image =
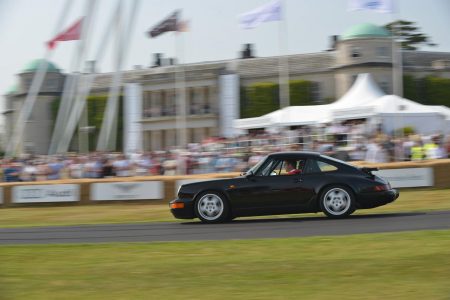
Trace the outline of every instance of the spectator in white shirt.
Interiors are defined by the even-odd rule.
[[[117,159],[113,163],[113,168],[115,172],[115,175],[119,177],[125,177],[130,176],[130,170],[131,166],[129,161],[127,160],[123,154],[120,154]]]

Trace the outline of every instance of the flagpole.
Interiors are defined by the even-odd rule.
[[[119,26],[118,31],[118,44],[115,72],[113,76],[112,83],[108,99],[107,106],[106,106],[101,129],[97,146],[97,150],[103,151],[106,150],[113,150],[116,148],[117,122],[118,104],[118,99],[121,87],[122,73],[121,69],[127,53],[129,41],[130,33],[133,27],[135,19],[135,14],[138,8],[139,0],[135,0],[131,9],[128,21],[130,21],[124,26]]]
[[[69,147],[72,136],[68,136],[64,133],[69,125],[68,121],[72,115],[78,100],[86,88],[86,76],[82,74],[83,63],[87,52],[86,49],[89,44],[90,32],[92,25],[95,9],[97,4],[97,0],[87,1],[87,2],[81,35],[81,40],[79,46],[79,50],[76,65],[77,73],[74,88],[74,92],[70,94],[65,108],[66,110],[62,116],[62,120],[61,129],[54,129],[56,130],[60,130],[59,137],[54,135],[55,143],[53,146],[56,153],[65,153]],[[66,151],[61,151],[60,145],[64,143],[68,139],[68,145]],[[78,151],[80,151],[81,143],[81,132],[79,132],[78,145]]]
[[[50,59],[52,52],[47,46],[44,56],[44,59],[40,61],[37,72],[34,75],[25,100],[20,111],[9,142],[5,152],[5,157],[9,158],[15,155],[19,149],[20,145],[22,142],[26,122],[28,121],[34,106],[36,99],[45,77],[48,65],[48,59]],[[72,1],[67,0],[63,7],[61,14],[54,31],[55,32],[52,36],[58,33],[71,7]]]
[[[403,66],[402,59],[402,48],[401,39],[398,44],[396,38],[398,33],[396,23],[396,15],[393,9],[392,16],[392,21],[393,25],[392,30],[392,65],[393,87],[393,94],[399,97],[403,97],[403,85],[402,70]],[[395,108],[394,123],[394,137],[398,138],[399,140],[403,139],[403,118],[402,113],[398,109],[398,107]],[[395,147],[395,160],[400,157],[400,155],[398,147]],[[396,9],[399,16],[399,4],[397,3]]]
[[[175,94],[176,116],[176,124],[177,146],[180,148],[185,148],[187,143],[186,136],[186,111],[185,82],[185,73],[183,64],[182,60],[183,50],[183,42],[180,36],[181,32],[175,30],[175,49],[177,61],[175,68]]]
[[[78,79],[79,74],[74,73],[72,74],[67,74],[65,79],[62,96],[59,102],[59,107],[54,126],[51,140],[50,145],[48,150],[48,154],[51,155],[56,153],[57,143],[61,138],[61,135],[64,129],[64,125],[70,112],[70,99],[72,99],[74,95],[75,89]],[[77,68],[72,66],[71,70],[75,70]],[[74,66],[74,64],[71,65]]]
[[[75,70],[74,74],[68,74],[64,85],[62,98],[60,100],[60,105],[54,127],[50,145],[48,152],[50,154],[54,154],[57,152],[58,144],[62,139],[62,135],[67,124],[67,121],[74,106],[73,100],[77,95],[79,91],[80,78],[81,74],[80,66],[84,60],[86,53],[87,40],[93,12],[97,0],[93,1],[88,1],[85,10],[85,17],[82,22],[82,28],[80,38],[80,42],[78,46],[74,61],[70,69]],[[79,137],[79,143],[81,140]]]
[[[70,142],[74,134],[78,122],[86,104],[86,100],[89,94],[92,85],[97,75],[94,73],[80,76],[80,85],[83,89],[76,97],[72,106],[71,107],[70,112],[63,128],[61,139],[56,142],[55,151],[59,153],[63,153],[67,152],[70,145]],[[98,46],[94,61],[98,63],[104,58],[103,52],[105,51],[110,33],[110,29],[117,21],[120,11],[120,0],[117,0],[116,10],[112,12],[109,24],[111,25],[106,26],[100,43]]]
[[[285,1],[281,0],[281,19],[279,22],[278,27],[279,31],[278,35],[279,41],[279,57],[278,61],[279,77],[279,88],[280,108],[288,107],[290,104],[289,78],[289,65],[287,53],[287,28],[285,18],[286,20],[286,5]]]

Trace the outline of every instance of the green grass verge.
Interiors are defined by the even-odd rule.
[[[255,240],[155,243],[134,243],[14,246],[0,247],[0,299],[209,299],[415,299],[449,299],[450,295],[450,230],[344,236]]]
[[[170,213],[167,204],[145,204],[133,202],[135,203],[123,203],[48,207],[50,206],[30,207],[17,207],[0,209],[0,227],[48,226],[59,225],[68,225],[89,224],[112,223],[152,222],[171,221],[176,221]],[[393,203],[374,209],[357,211],[356,214],[400,212],[415,211],[444,210],[450,210],[450,189],[439,190],[429,189],[420,190],[418,189],[401,191],[400,197]],[[314,216],[314,214],[308,214],[307,216]]]

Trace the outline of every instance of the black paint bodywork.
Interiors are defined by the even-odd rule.
[[[391,188],[387,181],[364,170],[335,159],[317,153],[307,152],[282,152],[268,155],[264,160],[305,159],[307,164],[302,174],[273,176],[257,176],[249,174],[234,178],[198,182],[182,185],[175,200],[171,202],[183,202],[185,208],[171,209],[172,214],[177,218],[184,219],[191,219],[196,217],[194,205],[198,195],[203,192],[210,191],[218,192],[225,196],[230,205],[232,217],[300,213],[315,212],[320,212],[319,197],[324,188],[333,185],[340,185],[350,188],[355,197],[357,209],[371,208],[387,204],[398,198],[398,192]],[[308,169],[308,162],[313,160],[320,161],[335,166],[338,170],[327,172],[315,172]],[[379,191],[373,191],[374,186],[387,186],[387,190]],[[258,174],[253,168],[252,173]]]

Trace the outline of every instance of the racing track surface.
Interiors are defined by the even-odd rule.
[[[55,227],[4,228],[0,230],[0,244],[29,244],[76,243],[121,242],[183,241],[202,240],[216,240],[295,237],[330,235],[341,235],[365,233],[444,229],[450,229],[450,211],[431,212],[359,215],[340,220],[332,220],[325,217],[297,217],[281,219],[274,219],[269,216],[265,219],[251,220],[236,220],[231,223],[207,225],[195,221],[182,223],[147,223],[100,225],[90,225]]]

